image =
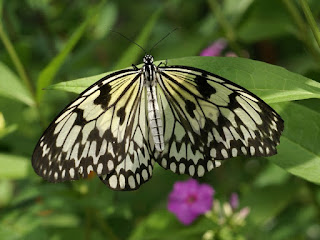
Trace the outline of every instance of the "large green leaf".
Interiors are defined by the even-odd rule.
[[[34,105],[34,101],[28,91],[19,79],[7,66],[0,62],[0,96],[12,99],[21,102],[30,106]]]
[[[86,19],[82,23],[73,33],[70,38],[62,49],[58,54],[40,73],[37,80],[37,101],[40,102],[44,94],[43,89],[44,88],[51,84],[54,78],[71,51],[79,41],[87,28],[90,24],[95,15],[101,10],[101,6],[106,2],[103,0],[97,6],[91,9],[88,14]]]
[[[173,59],[168,61],[168,65],[183,65],[196,67],[217,74],[230,80],[240,85],[253,92],[267,102],[272,103],[311,98],[320,98],[320,84],[312,80],[297,74],[288,71],[284,68],[253,60],[240,58],[206,57],[186,57],[188,58]],[[91,77],[79,79],[71,81],[58,83],[47,88],[79,93],[98,80],[108,74],[106,73]]]
[[[320,113],[305,106],[292,102],[290,103],[284,103],[273,105],[276,111],[280,113],[285,122],[285,129],[283,135],[280,140],[281,142],[278,148],[278,155],[268,158],[274,163],[291,173],[295,175],[318,184],[320,184]]]

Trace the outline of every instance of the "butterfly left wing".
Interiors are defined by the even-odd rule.
[[[247,90],[221,77],[199,69],[183,66],[160,67],[157,76],[159,84],[157,88],[163,122],[165,147],[163,152],[155,152],[155,159],[164,168],[180,174],[186,173],[192,176],[203,176],[207,172],[220,165],[220,160],[242,155],[249,156],[270,156],[276,154],[276,147],[279,143],[279,139],[284,126],[281,117],[269,106],[258,97]]]
[[[131,190],[137,188],[151,177],[153,162],[150,147],[148,143],[148,128],[144,109],[141,104],[144,100],[143,80],[140,71],[127,69],[116,72],[103,78],[80,94],[78,98],[67,106],[50,125],[39,140],[32,157],[32,165],[37,174],[52,182],[59,182],[69,180],[74,180],[87,177],[91,170],[96,172],[103,182],[111,188],[118,190]]]

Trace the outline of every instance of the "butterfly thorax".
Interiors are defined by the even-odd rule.
[[[143,69],[144,85],[147,90],[148,112],[148,117],[149,125],[153,140],[157,151],[164,151],[163,128],[162,120],[160,115],[156,89],[156,76],[157,67],[153,63],[153,57],[150,55],[145,55],[144,60],[143,58],[144,64]]]

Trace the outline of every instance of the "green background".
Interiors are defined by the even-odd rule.
[[[0,0],[0,212],[0,240],[47,239],[54,240],[77,239],[200,239],[207,230],[213,229],[217,234],[214,239],[320,239],[320,114],[320,64],[319,35],[305,6],[309,6],[316,21],[320,22],[320,1],[290,0],[211,0],[187,1],[183,0],[159,1],[119,1]],[[252,91],[272,106],[285,119],[285,130],[282,136],[277,155],[269,158],[235,158],[224,162],[222,166],[205,175],[200,181],[210,184],[215,190],[215,198],[222,202],[227,202],[232,192],[238,192],[240,199],[240,207],[249,207],[251,211],[244,225],[234,230],[229,222],[216,226],[203,216],[189,226],[183,226],[166,208],[168,196],[174,183],[188,177],[176,175],[156,165],[152,179],[135,192],[114,192],[101,183],[96,177],[75,182],[57,184],[47,183],[34,173],[31,164],[32,151],[45,128],[56,115],[81,91],[109,72],[141,63],[144,52],[136,46],[109,29],[115,30],[134,40],[148,50],[165,35],[176,27],[180,28],[154,48],[151,53],[157,61],[168,59],[168,65],[177,64],[197,67],[225,77]],[[213,57],[199,57],[200,52],[219,38],[225,38],[229,44],[223,55],[230,50],[243,58]]]

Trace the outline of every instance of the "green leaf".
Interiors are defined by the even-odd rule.
[[[46,226],[61,227],[77,227],[79,224],[79,218],[77,217],[73,214],[63,213],[65,214],[60,213],[58,214],[53,214],[47,217],[43,217],[42,220],[42,225]]]
[[[269,220],[273,218],[279,214],[288,204],[293,198],[294,193],[296,192],[296,188],[291,183],[286,185],[282,185],[268,186],[261,188],[254,189],[249,192],[249,194],[245,195],[241,201],[241,206],[250,206],[250,212],[248,220],[258,225],[264,224]]]
[[[241,58],[205,57],[188,57],[186,58],[173,59],[168,61],[168,65],[183,65],[196,67],[216,74],[226,78],[240,85],[256,94],[268,103],[272,103],[296,100],[312,98],[320,98],[320,84],[312,80],[297,74],[288,71],[281,67],[253,60]],[[108,74],[107,73],[94,76],[56,84],[49,87],[46,89],[54,89],[72,92],[79,93],[100,79]]]
[[[15,123],[14,125],[10,125],[5,128],[1,129],[0,130],[0,139],[12,133],[18,129],[18,127]]]
[[[93,33],[94,38],[99,39],[103,38],[106,35],[110,33],[110,29],[115,23],[117,19],[118,12],[117,11],[117,6],[112,2],[108,2],[101,10],[99,14],[97,22],[94,28]]]
[[[320,184],[320,113],[302,105],[293,102],[291,103],[284,103],[273,105],[274,109],[279,112],[285,123],[285,129],[283,135],[280,140],[280,144],[277,148],[278,150],[278,155],[268,158],[274,163],[291,173],[304,179],[315,183]]]
[[[56,57],[41,71],[38,77],[37,84],[37,101],[40,102],[44,94],[43,89],[44,88],[51,84],[54,78],[69,54],[75,46],[79,41],[87,28],[90,24],[95,15],[101,10],[101,6],[103,5],[105,1],[101,1],[96,7],[92,8],[88,14],[86,19],[82,23],[74,32],[69,39],[64,47]]]
[[[0,183],[0,207],[2,208],[8,204],[9,204],[14,194],[14,185],[12,181],[8,180],[1,180]]]
[[[34,105],[34,102],[29,92],[25,87],[20,80],[7,66],[0,62],[0,79],[1,77],[0,86],[0,96],[1,96],[18,101],[30,106]]]
[[[0,114],[0,139],[11,133],[15,131],[18,127],[17,125],[12,125],[6,126],[5,120],[3,115],[1,111]]]
[[[223,10],[225,14],[233,25],[237,25],[240,20],[241,20],[243,16],[247,11],[254,1],[255,0],[238,0],[236,5],[235,3],[234,5],[234,0],[226,0],[222,2],[223,4]]]
[[[290,175],[289,173],[278,166],[272,163],[270,163],[259,175],[255,180],[254,182],[254,186],[258,187],[262,187],[272,185],[276,185],[283,184],[288,181],[289,177],[290,179]]]
[[[122,56],[118,62],[115,67],[115,69],[119,69],[131,66],[131,64],[135,64],[142,52],[140,48],[134,44],[132,44],[126,51]],[[135,41],[138,44],[144,48],[146,48],[148,40],[153,29],[159,16],[163,9],[159,9],[151,16]]]
[[[0,24],[2,24],[2,17],[3,11],[2,13],[3,9],[3,0],[0,0],[0,22],[1,20]]]
[[[26,177],[28,172],[28,167],[30,164],[30,160],[27,158],[22,156],[12,155],[0,153],[0,179],[20,179]]]
[[[80,93],[100,79],[111,73],[112,72],[107,72],[109,73],[104,73],[97,75],[89,77],[82,78],[74,80],[63,82],[58,83],[47,87],[45,90],[58,90],[70,92],[75,93]]]

